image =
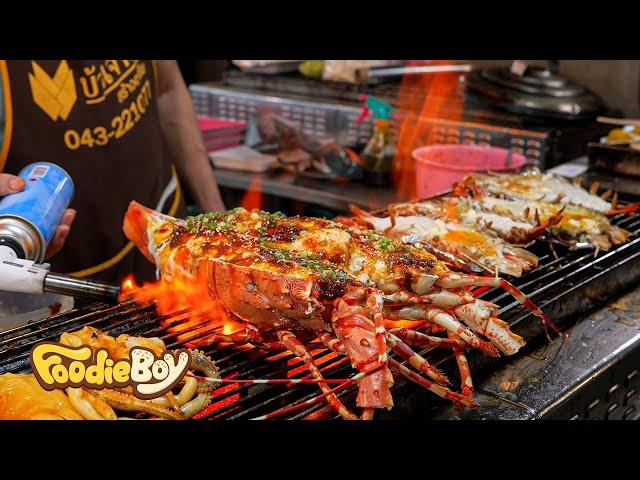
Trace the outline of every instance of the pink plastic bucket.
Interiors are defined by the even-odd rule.
[[[526,162],[526,158],[522,154],[512,153],[509,167],[504,166],[509,150],[500,148],[469,145],[456,145],[436,145],[421,147],[413,151],[413,156],[416,162],[416,190],[419,198],[426,198],[440,193],[451,188],[454,184],[462,179],[467,173],[488,171],[503,172],[518,172]]]

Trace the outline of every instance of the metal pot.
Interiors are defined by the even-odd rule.
[[[512,112],[543,118],[567,120],[582,120],[593,119],[605,109],[604,105],[600,97],[582,87],[571,82],[558,74],[551,68],[530,67],[520,76],[512,73],[510,69],[498,68],[475,71],[468,75],[468,89],[470,93],[491,104],[496,107]]]

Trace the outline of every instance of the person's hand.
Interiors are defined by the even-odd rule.
[[[21,178],[13,175],[0,173],[0,197],[10,194],[19,192],[23,190],[25,186],[25,181]]]
[[[46,251],[45,258],[49,258],[60,250],[63,246],[69,234],[71,225],[76,215],[76,211],[72,209],[68,209],[64,211],[60,224],[57,228],[54,237]],[[22,178],[8,174],[0,174],[0,197],[14,193],[18,193],[23,190],[25,186],[25,182]]]
[[[47,259],[54,255],[61,250],[70,232],[70,229],[76,215],[76,211],[72,209],[66,209],[63,214],[60,224],[57,228],[54,237],[49,245],[45,254],[45,259]]]

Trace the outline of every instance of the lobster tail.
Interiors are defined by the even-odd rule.
[[[155,262],[148,248],[148,240],[147,229],[149,218],[154,211],[132,200],[125,215],[123,225],[123,230],[127,238],[136,245],[139,250],[144,254],[146,258],[152,262]]]

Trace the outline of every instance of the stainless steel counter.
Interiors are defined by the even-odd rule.
[[[434,418],[443,419],[640,419],[640,290],[639,286],[578,321],[568,332],[568,336],[564,340],[557,338],[509,361],[501,368],[476,384],[480,408],[461,413],[448,406],[435,413]],[[482,392],[492,392],[493,396]]]
[[[262,174],[255,174],[216,168],[214,172],[219,186],[240,190],[254,189],[266,194],[297,201],[305,202],[327,208],[344,212],[348,211],[349,204],[355,204],[361,207],[373,209],[379,209],[384,208],[391,203],[408,200],[395,192],[392,188],[372,187],[356,182],[344,184],[333,183],[329,181],[295,176],[293,173],[281,172]]]

